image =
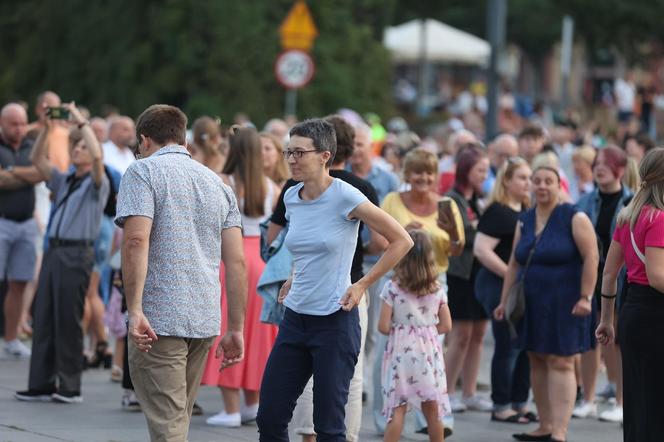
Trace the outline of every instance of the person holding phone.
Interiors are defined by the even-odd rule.
[[[479,411],[492,411],[492,402],[477,395],[476,387],[482,352],[484,335],[488,326],[488,315],[475,296],[474,282],[481,265],[472,252],[480,214],[479,198],[489,170],[489,159],[480,145],[476,143],[463,146],[457,156],[457,165],[454,186],[446,195],[453,199],[460,209],[465,239],[463,252],[458,257],[451,257],[447,275],[449,306],[454,326],[448,336],[448,352],[444,355],[447,369],[448,392],[453,412],[462,412],[468,409]],[[463,382],[462,399],[454,395],[457,382],[461,375]]]
[[[48,188],[55,194],[54,209],[47,234],[49,247],[44,256],[38,286],[33,305],[33,341],[28,390],[15,393],[16,399],[24,401],[51,401],[70,403],[82,402],[81,383],[83,344],[83,332],[81,324],[85,297],[94,261],[93,244],[98,233],[102,215],[110,190],[110,183],[104,172],[101,149],[93,131],[74,103],[62,105],[77,127],[69,132],[69,146],[74,172],[67,174],[61,172],[49,161],[47,140],[52,126],[52,120],[46,120],[46,128],[40,133],[32,153],[33,164],[46,179]]]

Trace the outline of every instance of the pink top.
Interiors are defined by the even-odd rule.
[[[642,211],[634,227],[633,231],[635,242],[640,252],[645,255],[645,251],[646,247],[664,247],[664,212],[659,210],[654,209],[650,206],[645,206]],[[616,227],[613,237],[623,248],[626,268],[629,282],[644,285],[650,285],[646,273],[645,265],[639,258],[632,245],[630,234],[629,222],[623,225]],[[651,210],[655,211],[651,219]]]

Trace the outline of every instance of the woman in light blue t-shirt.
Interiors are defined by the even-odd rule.
[[[412,241],[404,229],[390,216],[367,200],[362,193],[347,183],[329,176],[329,168],[336,151],[336,139],[333,126],[319,118],[302,122],[291,129],[289,147],[284,153],[290,165],[293,179],[301,182],[287,190],[284,199],[289,228],[285,243],[293,257],[293,274],[282,288],[279,297],[287,308],[266,367],[261,387],[260,402],[257,420],[261,441],[288,441],[288,426],[297,400],[312,375],[314,380],[314,429],[320,440],[345,442],[344,409],[360,348],[360,327],[357,306],[368,287],[390,270],[412,246]],[[360,221],[383,236],[389,244],[382,257],[366,275],[352,285],[350,279],[350,272]]]

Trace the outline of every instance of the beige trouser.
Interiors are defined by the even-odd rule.
[[[357,363],[355,367],[355,371],[350,383],[348,401],[346,405],[345,411],[346,440],[350,442],[355,442],[359,440],[359,434],[361,425],[362,407],[363,372],[364,348],[367,332],[367,322],[368,318],[367,307],[367,293],[365,293],[358,307],[361,331],[361,345]],[[309,380],[302,394],[298,400],[294,412],[292,422],[292,427],[297,434],[306,435],[314,435],[313,408],[313,376]]]
[[[160,336],[149,352],[140,352],[130,339],[128,352],[130,372],[136,395],[147,421],[151,442],[186,442],[192,410],[209,351],[214,341],[215,337],[201,339]]]

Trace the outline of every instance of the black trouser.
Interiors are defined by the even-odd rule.
[[[83,338],[82,321],[85,297],[93,264],[93,248],[86,246],[61,246],[51,248],[45,253],[39,277],[38,286],[33,305],[33,340],[29,379],[29,390],[57,390],[61,392],[81,392],[81,375],[83,367]]]
[[[314,379],[314,429],[320,442],[345,442],[345,407],[348,398],[350,381],[353,376],[360,348],[361,338],[358,309],[348,312],[341,310],[326,316],[304,315],[287,309],[280,325],[277,338],[267,363],[261,385],[257,422],[261,442],[285,442],[289,441],[287,429],[297,400],[312,375]]]
[[[129,368],[128,355],[128,332],[124,339],[124,348],[123,365],[123,369],[122,388],[130,390],[134,390],[133,382],[132,381]]]
[[[618,322],[618,337],[621,349],[623,369],[624,401],[624,441],[629,442],[660,442],[664,436],[664,420],[659,407],[664,396],[664,346],[661,342],[664,332],[664,294],[648,286],[630,284],[627,299],[620,311]]]

